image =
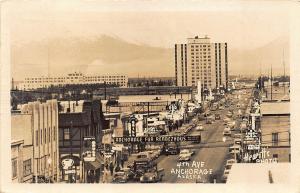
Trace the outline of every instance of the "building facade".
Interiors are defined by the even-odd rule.
[[[101,164],[99,152],[95,152],[93,156],[95,159],[91,161],[86,159],[86,149],[87,143],[86,139],[94,139],[95,144],[100,148],[102,139],[102,131],[104,118],[102,112],[101,104],[100,100],[95,100],[93,101],[61,101],[59,105],[60,112],[59,115],[59,148],[60,152],[59,157],[62,165],[61,176],[62,181],[71,183],[78,182],[97,182],[100,178],[100,168]],[[72,164],[67,167],[63,167],[64,163],[66,163],[71,160]],[[92,175],[94,179],[90,179]]]
[[[22,134],[24,138],[24,146],[32,146],[32,158],[30,166],[32,171],[32,175],[35,180],[39,178],[46,179],[56,182],[58,179],[59,166],[58,163],[58,115],[57,100],[47,100],[46,102],[42,103],[38,101],[34,102],[29,102],[28,104],[22,105],[20,113],[30,117],[26,117],[13,119],[16,123],[11,125],[18,125],[18,127],[25,127],[26,123],[24,120],[30,119],[30,131],[23,130]],[[20,114],[15,116],[21,116]]]
[[[271,102],[263,102],[261,105],[261,116],[260,121],[261,135],[261,139],[262,147],[267,148],[270,153],[270,158],[276,158],[278,162],[291,162],[290,141],[290,113],[289,109],[290,101],[284,101],[280,102],[276,101]]]
[[[187,38],[187,44],[175,44],[175,70],[176,86],[196,86],[198,81],[201,81],[202,88],[211,89],[223,87],[224,88],[228,88],[228,58],[227,43],[211,43],[208,37],[203,38],[198,38],[198,35],[194,38]]]
[[[11,178],[13,183],[22,183],[23,181],[24,176],[23,173],[23,148],[24,140],[12,140],[11,145],[11,160],[12,170],[12,174]]]
[[[19,89],[24,90],[31,90],[39,88],[46,88],[52,86],[50,85],[57,86],[61,86],[69,84],[96,84],[100,83],[115,84],[121,87],[126,87],[128,83],[128,77],[124,75],[85,75],[79,72],[74,72],[76,73],[71,73],[66,76],[49,77],[45,76],[37,77],[28,77],[23,81],[15,81],[13,85]]]
[[[18,113],[20,114],[12,114],[11,119],[11,137],[12,141],[11,145],[12,159],[12,178],[13,182],[19,182],[23,183],[32,182],[33,174],[33,147],[31,126],[32,126],[32,114],[24,114]]]

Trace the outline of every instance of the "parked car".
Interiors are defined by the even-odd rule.
[[[221,118],[220,114],[215,114],[215,120],[220,120]]]
[[[235,159],[234,159],[230,159],[226,161],[226,165],[232,165],[237,162],[236,161]]]
[[[164,174],[164,170],[163,168],[157,169],[157,167],[153,167],[155,168],[152,168],[145,172],[140,178],[140,182],[143,183],[153,183],[157,182],[162,181]]]
[[[223,175],[223,179],[226,180],[227,180],[230,170],[226,169],[225,168]]]
[[[115,172],[113,176],[113,182],[116,183],[126,183],[128,180],[128,175],[123,171],[118,171],[120,172]]]
[[[180,151],[179,157],[179,161],[187,161],[191,160],[191,158],[194,154],[196,152],[192,151],[188,150],[190,149],[184,149]]]
[[[242,143],[242,142],[241,138],[235,138],[234,140],[234,144],[236,144],[241,145]]]
[[[238,133],[236,134],[234,134],[234,138],[242,139],[242,134]]]
[[[229,153],[234,154],[239,154],[241,151],[241,147],[242,146],[235,144],[230,147],[229,148]]]

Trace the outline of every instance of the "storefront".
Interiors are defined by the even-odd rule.
[[[66,155],[60,158],[61,169],[62,181],[69,183],[75,183],[80,181],[81,172],[82,168],[79,166],[81,166],[81,162],[79,157],[74,155]]]

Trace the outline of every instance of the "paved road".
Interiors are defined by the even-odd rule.
[[[158,166],[165,169],[165,176],[162,182],[169,183],[193,183],[197,182],[202,183],[216,182],[218,183],[223,182],[222,177],[226,161],[226,160],[230,158],[230,155],[228,151],[228,147],[233,144],[233,139],[229,137],[224,143],[223,140],[223,133],[224,127],[222,119],[225,117],[228,112],[228,107],[224,110],[220,110],[216,111],[221,115],[221,120],[217,120],[212,124],[205,124],[204,121],[199,122],[204,126],[205,130],[201,132],[202,137],[202,141],[200,145],[195,145],[194,147],[195,154],[192,158],[188,163],[182,163],[179,168],[178,155],[162,156],[159,160]],[[236,100],[233,104],[233,106],[239,103],[244,105],[241,108],[243,114],[247,104],[249,100],[249,95],[241,95],[240,99]],[[192,173],[197,175],[180,175],[176,174],[176,169],[194,169]],[[193,163],[203,163],[202,167],[194,167]],[[236,127],[239,127],[240,123],[240,119],[236,119]],[[237,115],[238,109],[234,107],[234,114]],[[190,134],[194,134],[200,131],[192,130]],[[202,173],[198,171],[202,168]],[[189,172],[192,170],[184,170]],[[209,172],[206,174],[204,173]]]
[[[213,113],[211,114],[218,113],[221,115],[221,120],[217,120],[211,124],[205,124],[205,121],[199,121],[198,124],[202,124],[204,127],[204,131],[201,131],[202,140],[201,144],[193,144],[190,142],[186,142],[181,144],[181,148],[189,147],[196,152],[189,162],[182,162],[182,165],[178,166],[178,155],[161,155],[157,160],[158,164],[158,168],[164,168],[165,174],[162,182],[167,183],[189,183],[202,182],[207,183],[214,182],[214,178],[217,183],[223,182],[222,177],[226,160],[230,158],[228,151],[229,146],[233,144],[233,140],[231,137],[227,138],[226,142],[223,142],[223,131],[225,126],[223,124],[223,120],[228,112],[229,108],[223,109],[225,110],[211,111]],[[238,109],[234,107],[238,103],[243,104],[247,104],[249,100],[249,96],[242,95],[240,99],[236,99],[231,108],[235,109],[234,110],[234,114],[238,114]],[[180,169],[190,169],[183,171],[191,172],[194,174],[189,173],[186,175],[179,175],[175,173]],[[188,135],[191,135],[199,133],[199,131],[195,131],[195,128],[190,131]],[[235,119],[236,123],[237,127],[238,127],[240,123],[239,119]],[[203,164],[197,167],[196,166],[197,164]],[[242,111],[244,114],[244,106]]]
[[[188,178],[171,173],[173,169],[179,169],[177,160],[179,156],[175,155],[166,156],[163,154],[163,158],[159,160],[158,166],[165,169],[165,176],[163,182],[172,183],[174,182],[179,183],[190,183],[198,181],[199,182],[209,182],[214,175],[218,182],[220,182],[223,171],[223,166],[225,162],[228,155],[228,148],[232,142],[231,138],[225,142],[222,141],[224,127],[222,119],[229,110],[221,110],[217,112],[221,114],[221,120],[217,120],[212,124],[205,124],[203,120],[201,123],[204,127],[204,131],[201,132],[202,140],[201,145],[195,145],[195,154],[189,162],[188,161],[189,167],[184,163],[180,168],[189,169],[193,168],[198,169],[195,176],[185,176]],[[192,166],[194,161],[194,163],[199,163],[204,162],[203,166],[199,168]],[[209,170],[212,169],[212,174],[201,174],[200,169],[202,169],[202,172],[205,173]],[[192,134],[196,133],[197,131],[192,130],[191,133]]]

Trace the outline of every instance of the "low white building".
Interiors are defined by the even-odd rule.
[[[16,87],[21,90],[31,90],[39,88],[46,88],[52,86],[61,86],[69,84],[96,84],[100,83],[115,84],[120,86],[121,87],[126,87],[128,82],[128,77],[125,75],[85,75],[79,72],[74,72],[76,73],[70,73],[65,76],[49,77],[51,76],[29,77],[25,78],[25,80],[21,81],[14,81]]]

